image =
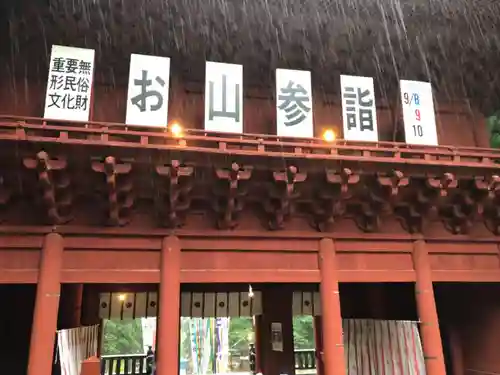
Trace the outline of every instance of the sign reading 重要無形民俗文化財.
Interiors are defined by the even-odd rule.
[[[206,68],[205,91],[205,130],[230,133],[243,133],[243,65],[212,62],[206,61]]]
[[[51,55],[46,93],[45,104],[44,117],[48,119],[75,121],[88,121],[89,119],[94,68],[94,59],[95,51],[91,49],[87,49],[53,45]]]
[[[314,136],[313,119],[313,104],[311,82],[311,75],[310,71],[291,70],[283,69],[276,69],[276,96],[277,118],[277,135],[280,136],[309,138]]]
[[[126,124],[131,125],[153,126],[163,127],[167,126],[168,116],[169,84],[170,72],[170,58],[165,57],[131,54],[126,115]]]
[[[342,106],[343,121],[344,139],[356,141],[378,141],[378,135],[376,111],[373,78],[366,77],[341,75],[341,84]]]

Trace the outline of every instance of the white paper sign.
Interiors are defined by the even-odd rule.
[[[373,78],[369,77],[351,76],[341,75],[342,108],[343,118],[344,139],[348,140],[367,141],[378,141],[378,133]]]
[[[283,338],[282,327],[282,323],[278,322],[272,322],[271,325],[271,338],[272,350],[275,351],[279,352],[283,352]]]
[[[94,58],[95,52],[91,49],[87,49],[53,45],[51,55],[49,70],[45,103],[44,117],[48,119],[52,119],[74,121],[88,121],[89,117],[91,102],[91,92],[93,80],[94,66]]]
[[[170,59],[166,57],[150,56],[147,55],[131,54],[126,115],[126,124],[133,125],[153,126],[166,127],[168,118],[169,81],[170,71]]]
[[[243,133],[243,65],[212,62],[206,61],[205,107],[205,130],[232,133]]]
[[[277,136],[300,137],[308,138],[314,136],[313,119],[313,106],[311,82],[311,71],[307,71],[276,69],[276,86],[277,128]]]
[[[438,145],[437,131],[435,117],[432,88],[431,84],[427,82],[402,80],[400,82],[402,104],[402,108],[404,123],[406,143],[420,145]]]

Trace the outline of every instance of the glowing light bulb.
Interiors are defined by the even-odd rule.
[[[169,128],[171,135],[177,138],[182,137],[183,133],[183,129],[181,125],[179,123],[175,122],[171,124]]]
[[[123,302],[123,300],[124,302],[126,298],[126,294],[120,294],[118,297],[119,300]]]
[[[323,132],[322,137],[325,141],[330,142],[331,142],[335,141],[336,137],[336,136],[335,132],[332,129],[328,129]]]

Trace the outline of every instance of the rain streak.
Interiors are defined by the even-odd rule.
[[[52,44],[91,48],[96,50],[96,83],[112,88],[126,85],[129,59],[131,52],[172,57],[172,76],[174,80],[202,82],[206,60],[244,64],[244,86],[268,87],[271,94],[274,81],[274,68],[285,68],[311,70],[316,99],[329,95],[339,95],[339,74],[375,77],[376,96],[392,102],[398,98],[398,79],[431,81],[437,98],[447,100],[468,98],[486,113],[497,108],[500,95],[499,75],[500,57],[500,2],[493,0],[186,0],[56,0],[22,1],[7,0],[0,5],[2,31],[1,36],[0,72],[4,74],[2,81],[10,86],[13,94],[26,96],[30,85],[44,84]]]

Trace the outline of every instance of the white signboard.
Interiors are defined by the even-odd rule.
[[[341,75],[342,108],[343,118],[344,139],[348,140],[367,141],[378,141],[378,133],[373,78],[369,77],[351,76]]]
[[[51,55],[45,102],[44,118],[51,119],[74,121],[88,121],[89,117],[91,102],[91,96],[94,68],[94,50],[62,46],[57,45],[53,45]]]
[[[314,136],[313,119],[313,107],[311,81],[311,73],[307,71],[276,69],[276,84],[277,128],[277,135],[289,137],[303,137],[308,138]]]
[[[129,79],[126,114],[126,124],[131,125],[136,125],[166,127],[168,118],[169,81],[170,71],[170,59],[166,57],[151,56],[145,55],[131,54]]]
[[[271,336],[272,350],[275,351],[279,352],[283,352],[283,340],[282,323],[278,322],[272,322],[271,325]]]
[[[402,102],[402,108],[404,123],[406,143],[420,145],[438,145],[437,131],[435,117],[432,88],[430,83],[426,82],[416,81],[401,80],[400,83]]]
[[[205,130],[232,133],[243,133],[243,65],[212,62],[206,61],[205,107]]]

